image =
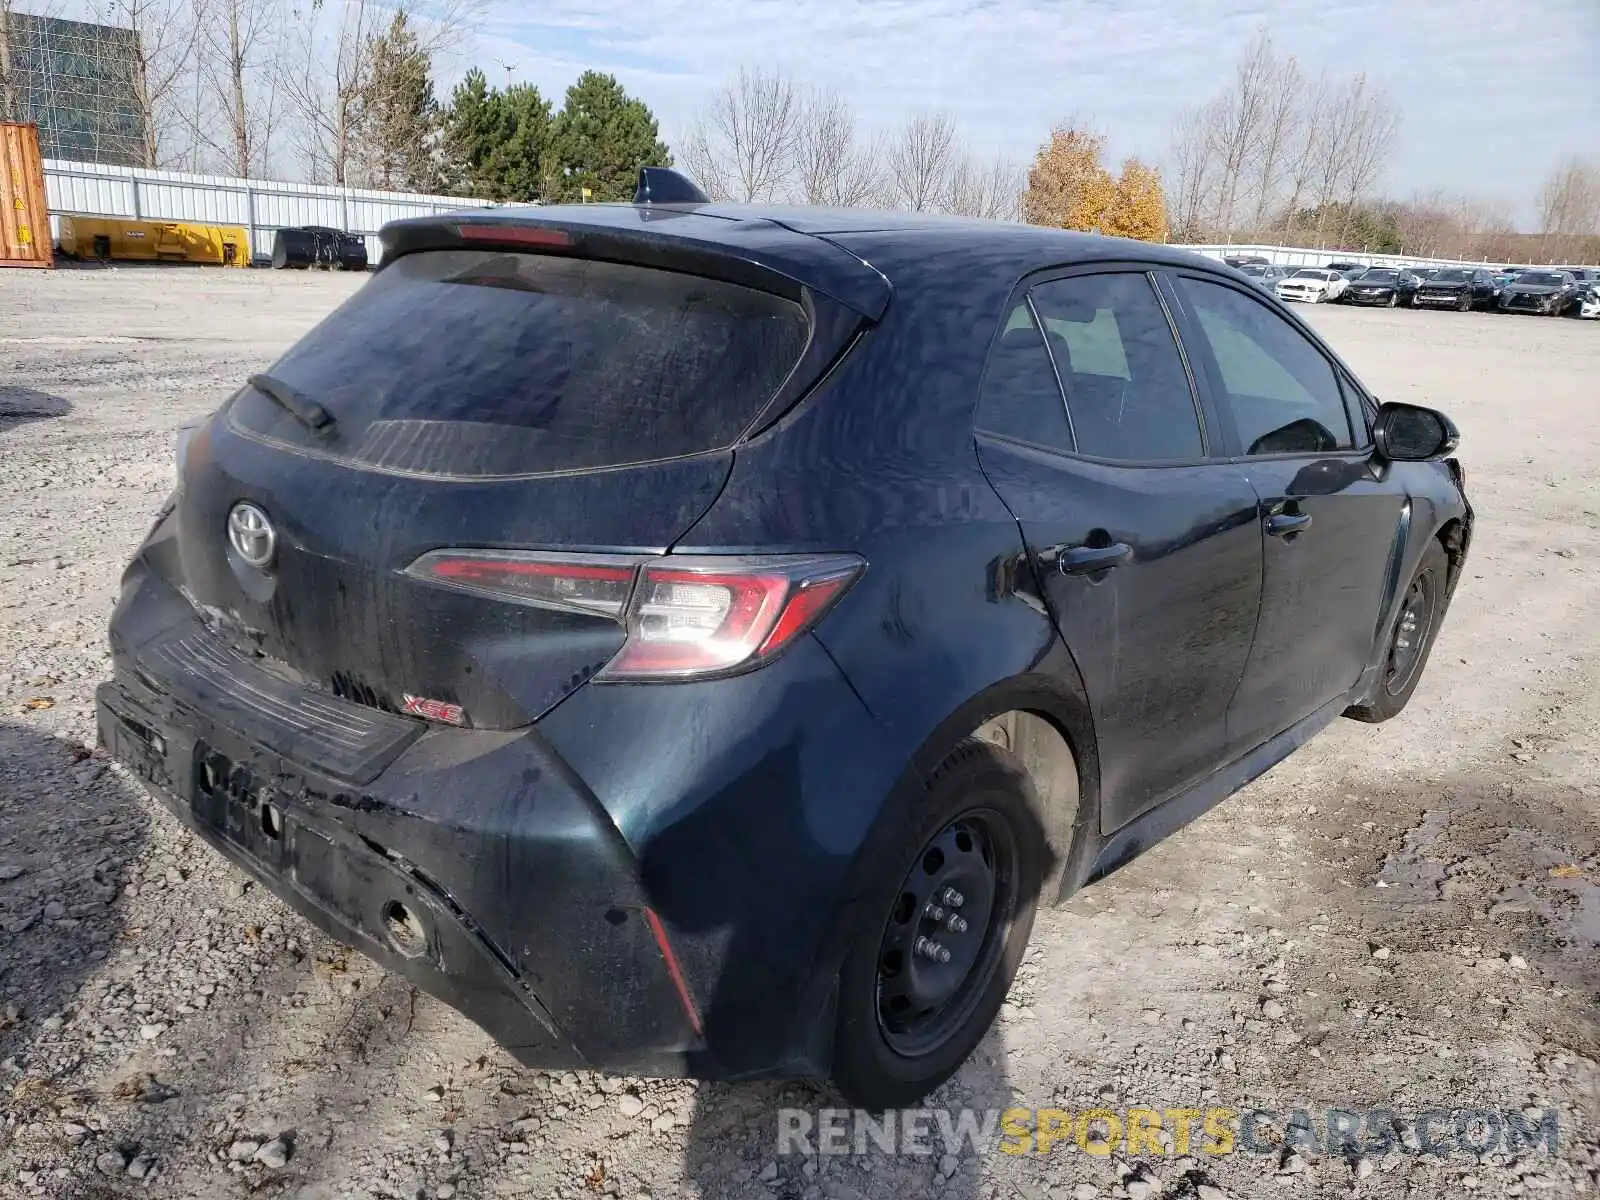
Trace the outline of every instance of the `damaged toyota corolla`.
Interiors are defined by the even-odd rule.
[[[1371,722],[1398,714],[1416,687],[1468,552],[1472,523],[1451,422],[1431,409],[1377,402],[1308,326],[1223,265],[1168,248],[1019,225],[710,204],[681,176],[647,170],[634,204],[473,211],[390,224],[377,274],[267,370],[251,377],[182,444],[178,487],[128,568],[110,628],[115,674],[98,692],[101,740],[204,839],[320,927],[470,1016],[526,1065],[704,1077],[811,1076],[871,1109],[914,1102],[955,1071],[992,1024],[1030,936],[1035,910],[1108,873],[1269,768],[1340,713]]]

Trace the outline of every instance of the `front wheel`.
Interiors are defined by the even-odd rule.
[[[1404,709],[1420,680],[1444,615],[1450,562],[1441,544],[1435,538],[1430,543],[1402,598],[1400,611],[1390,634],[1381,675],[1375,694],[1369,703],[1348,708],[1343,715],[1366,723],[1380,723],[1393,717]]]
[[[1014,756],[997,747],[970,739],[957,748],[937,771],[897,843],[900,852],[884,863],[886,884],[860,909],[859,927],[841,973],[832,1081],[851,1104],[875,1112],[914,1104],[955,1073],[987,1033],[1012,982],[1028,940],[1049,853],[1033,785]]]
[[[1472,298],[1470,294],[1464,294],[1457,303],[1457,311],[1465,313],[1471,310],[1472,304]]]
[[[1395,293],[1390,293],[1387,299],[1386,306],[1391,309],[1398,306],[1398,295]]]

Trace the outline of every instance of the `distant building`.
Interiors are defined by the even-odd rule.
[[[128,29],[14,12],[0,15],[0,120],[37,123],[43,157],[132,166],[146,166],[145,124],[137,97],[141,58],[137,33]]]

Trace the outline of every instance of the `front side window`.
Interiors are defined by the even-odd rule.
[[[1210,353],[1207,367],[1214,390],[1231,412],[1241,445],[1248,455],[1329,452],[1353,447],[1351,429],[1341,390],[1332,365],[1316,346],[1272,309],[1229,287],[1184,276],[1177,281],[1185,302],[1193,312]]]
[[[1139,272],[1076,276],[1047,282],[1033,288],[1032,299],[1047,333],[1062,380],[1079,454],[1121,461],[1187,460],[1204,456],[1204,442],[1189,380],[1169,323],[1148,276]]]

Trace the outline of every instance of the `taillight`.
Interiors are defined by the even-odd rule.
[[[664,558],[644,565],[628,611],[628,642],[596,678],[604,680],[670,679],[736,673],[771,659],[815,623],[858,577],[865,564],[855,556],[751,557],[737,558]]]
[[[621,620],[641,559],[618,556],[561,556],[534,552],[455,550],[427,552],[408,568],[406,574],[435,583],[512,602],[606,616]]]
[[[516,603],[588,613],[617,620],[628,632],[622,648],[594,678],[613,681],[677,680],[741,673],[770,660],[812,627],[862,573],[866,563],[854,555],[758,556],[669,556],[646,559],[606,555],[578,556],[506,551],[441,550],[422,555],[405,573],[429,582]]]

